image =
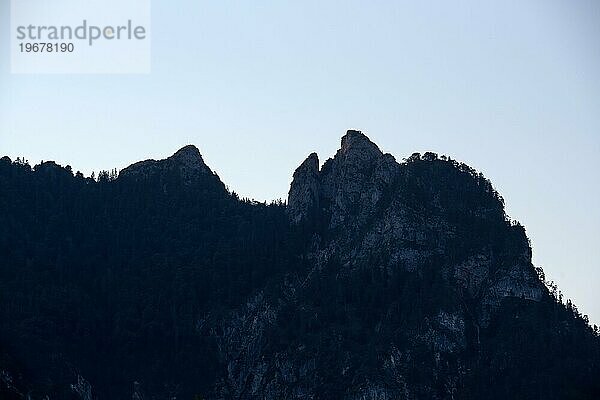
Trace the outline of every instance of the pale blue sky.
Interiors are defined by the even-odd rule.
[[[32,162],[53,159],[89,174],[92,170],[120,168],[140,159],[165,157],[187,143],[197,144],[207,162],[231,188],[244,196],[261,199],[285,198],[293,170],[311,151],[318,151],[322,162],[334,153],[346,128],[360,129],[399,160],[415,151],[436,151],[467,163],[486,174],[505,198],[509,214],[524,224],[534,246],[534,263],[541,266],[594,322],[600,323],[600,207],[600,1],[428,1],[410,2],[390,1],[214,2],[153,0],[151,75],[11,75],[8,54],[8,0],[0,0],[0,154],[24,156]]]

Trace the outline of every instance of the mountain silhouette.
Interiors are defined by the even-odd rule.
[[[167,159],[140,161],[118,172],[102,171],[97,178],[88,178],[50,161],[32,167],[22,159],[0,158],[0,399],[135,399],[334,399],[363,400],[420,399],[600,399],[600,335],[531,261],[531,247],[523,226],[506,216],[503,199],[486,178],[471,167],[435,153],[414,154],[399,163],[359,131],[349,131],[342,137],[339,151],[321,166],[314,152],[295,170],[287,202],[262,203],[238,198],[205,163],[197,147],[186,146]]]

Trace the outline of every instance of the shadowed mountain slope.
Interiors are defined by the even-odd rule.
[[[295,172],[287,203],[266,204],[240,200],[204,162],[197,148],[188,145],[167,159],[138,162],[116,174],[102,173],[96,181],[49,161],[32,168],[21,160],[0,159],[0,398],[5,399],[161,399],[503,399],[508,398],[591,399],[600,397],[600,339],[569,301],[566,305],[531,262],[531,248],[523,227],[506,217],[503,200],[487,179],[468,166],[431,153],[413,155],[400,164],[358,131],[347,131],[336,154],[320,167],[318,156],[312,153]]]

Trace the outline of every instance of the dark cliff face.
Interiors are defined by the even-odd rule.
[[[347,131],[335,156],[320,168],[317,154],[311,154],[295,172],[287,205],[240,201],[205,164],[197,148],[188,145],[166,160],[138,162],[115,175],[102,174],[96,182],[50,162],[34,167],[0,158],[0,398],[67,399],[297,399],[361,399],[598,398],[599,339],[571,304],[563,305],[544,285],[542,273],[531,265],[531,250],[524,228],[506,218],[502,199],[485,178],[464,164],[434,154],[414,155],[399,164],[358,131]]]

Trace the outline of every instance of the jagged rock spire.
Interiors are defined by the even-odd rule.
[[[288,208],[293,222],[297,223],[310,214],[312,210],[318,209],[319,205],[319,192],[320,188],[319,173],[319,161],[317,153],[311,153],[308,157],[295,171],[293,177],[293,181],[290,188],[288,199]]]
[[[377,200],[381,191],[381,178],[390,176],[397,165],[392,156],[383,154],[379,148],[362,132],[354,130],[348,130],[341,140],[341,146],[334,157],[326,162],[321,170],[318,169],[318,158],[316,154],[311,154],[295,172],[288,199],[290,217],[295,224],[301,221],[312,213],[324,211],[331,216],[331,225],[336,225],[346,218],[348,209],[367,205],[370,209],[373,199]],[[325,203],[329,209],[320,210]]]

